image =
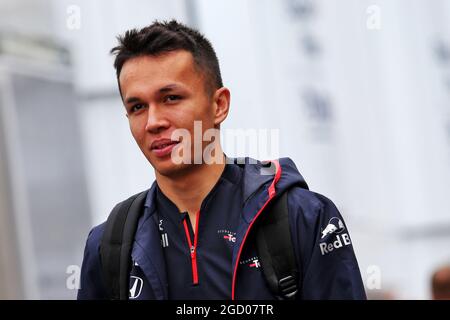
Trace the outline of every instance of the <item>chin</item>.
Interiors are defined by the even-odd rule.
[[[159,174],[166,177],[175,177],[180,175],[188,169],[189,165],[187,164],[176,164],[172,162],[170,158],[168,158],[163,160],[159,159],[148,159],[152,166],[155,170]]]

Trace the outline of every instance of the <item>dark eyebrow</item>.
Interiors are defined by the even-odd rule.
[[[158,90],[159,93],[166,93],[172,91],[176,89],[180,89],[183,88],[175,83],[172,84],[167,84],[169,85],[165,86]],[[124,102],[127,104],[128,104],[141,101],[142,100],[136,97],[130,97]]]
[[[134,103],[135,102],[139,102],[140,100],[139,98],[135,97],[131,97],[127,99],[126,100],[126,104]]]
[[[169,92],[175,89],[182,88],[179,85],[175,84],[170,84],[166,86],[165,86],[158,90],[160,93],[164,93]]]
[[[182,87],[176,84],[170,84],[163,87],[158,90],[159,93],[166,93],[172,91],[176,89],[181,89]],[[137,97],[129,97],[131,98],[127,98],[125,102],[127,104],[129,104],[142,101]]]

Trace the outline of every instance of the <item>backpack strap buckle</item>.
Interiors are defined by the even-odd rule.
[[[297,293],[298,290],[297,285],[297,280],[295,276],[290,275],[288,276],[283,278],[279,280],[278,284],[279,286],[280,292],[283,298],[288,300],[294,298]]]

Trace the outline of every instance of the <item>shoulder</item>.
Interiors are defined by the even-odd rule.
[[[298,188],[292,188],[288,194],[288,209],[291,235],[300,252],[299,254],[305,259],[303,264],[307,265],[314,252],[320,249],[320,242],[327,240],[335,234],[332,232],[326,233],[324,237],[324,230],[333,229],[332,225],[336,227],[336,230],[346,230],[346,225],[344,219],[332,200],[321,194],[304,189]]]
[[[77,299],[81,300],[90,299],[106,299],[106,293],[104,289],[104,285],[102,279],[100,256],[99,250],[104,228],[104,222],[92,229],[89,233],[86,243],[81,270],[80,288],[78,289]]]
[[[100,246],[104,231],[106,222],[92,228],[88,235],[86,242],[85,247],[83,262],[83,268],[88,269],[92,267],[99,267],[100,263]]]
[[[105,229],[106,221],[92,228],[89,233],[88,236],[86,244],[86,249],[90,251],[91,252],[98,252],[101,240]]]
[[[120,207],[124,206],[129,207],[134,200],[138,199],[141,202],[142,206],[146,199],[147,194],[149,190],[145,190],[134,195],[116,204],[108,215],[107,220],[100,224],[92,228],[88,236],[87,243],[87,247],[94,249],[99,246],[105,230],[110,223],[111,217],[118,212]]]
[[[340,215],[339,211],[333,201],[324,195],[299,187],[294,187],[288,191],[288,204],[290,215],[296,218],[300,218],[312,222],[336,215]]]
[[[118,209],[124,206],[128,208],[135,199],[139,199],[141,205],[145,200],[148,189],[132,196],[127,199],[120,202],[116,204],[109,214],[107,220],[91,229],[88,235],[85,248],[85,260],[90,261],[99,261],[100,251],[101,242],[106,230],[111,231],[111,229],[114,225],[115,217],[120,210]]]

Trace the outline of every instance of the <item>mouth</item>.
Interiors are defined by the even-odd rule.
[[[152,153],[157,157],[161,158],[171,154],[172,149],[180,142],[178,141],[174,141],[167,139],[164,139],[153,142],[150,148]]]

